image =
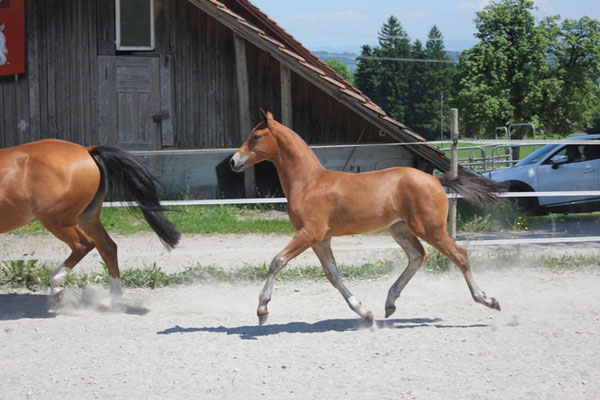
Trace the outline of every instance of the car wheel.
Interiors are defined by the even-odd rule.
[[[538,197],[520,197],[518,198],[510,198],[509,200],[513,205],[517,211],[529,214],[537,214],[541,212],[539,205]],[[511,192],[534,192],[529,188],[518,186],[511,186],[509,190]]]

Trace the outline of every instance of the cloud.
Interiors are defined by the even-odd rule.
[[[551,4],[546,0],[534,0],[535,5],[539,10],[541,12],[548,15],[553,14],[559,14],[559,12],[554,8],[552,4]]]
[[[477,10],[485,8],[491,1],[492,0],[476,0],[474,1],[468,2],[464,2],[459,4],[459,8],[464,9],[473,10]]]
[[[340,11],[321,14],[297,14],[292,16],[292,19],[299,20],[309,21],[326,20],[354,20],[365,19],[366,17],[365,15],[355,11],[351,10],[346,10],[344,11]]]
[[[482,10],[491,3],[491,0],[471,0],[473,1],[459,3],[459,8],[469,10]],[[533,0],[534,6],[538,8],[539,10],[548,14],[555,13],[557,12],[548,0]],[[592,1],[598,1],[594,0]]]

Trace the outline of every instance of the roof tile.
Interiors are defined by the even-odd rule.
[[[306,62],[301,62],[299,63],[306,67],[316,72],[320,75],[324,75],[324,73],[322,70],[311,64]]]
[[[381,116],[386,116],[386,113],[374,103],[370,102],[364,102],[363,105],[364,106],[377,113]]]
[[[346,87],[346,86],[339,82],[325,75],[322,75],[321,78],[337,86],[341,89],[345,89]]]
[[[259,36],[265,40],[269,41],[270,42],[278,47],[284,46],[282,43],[272,38],[264,33],[259,33]]]
[[[356,99],[362,103],[367,101],[366,98],[350,90],[346,89],[341,89],[341,93],[342,92]]]
[[[261,29],[252,24],[249,23],[245,20],[238,20],[238,24],[239,23],[255,31],[259,34],[265,34],[265,32]]]
[[[218,6],[218,7],[221,11],[230,15],[237,19],[239,21],[245,21],[245,18],[244,18],[238,14],[230,10],[229,8]]]
[[[209,0],[210,2],[214,4],[218,7],[220,8],[227,7],[224,4],[216,0]]]
[[[401,122],[394,120],[396,119],[391,118],[388,116],[383,116],[382,119],[397,126],[398,126],[403,129],[407,129],[407,127],[403,124]]]
[[[290,56],[295,58],[300,61],[300,63],[306,62],[306,60],[302,57],[296,53],[292,51],[287,49],[286,47],[280,46],[279,49],[282,52]]]

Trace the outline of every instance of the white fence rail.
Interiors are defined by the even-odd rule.
[[[277,198],[255,198],[233,199],[216,199],[194,200],[171,200],[161,201],[161,204],[168,206],[186,206],[209,205],[225,205],[230,204],[234,205],[255,204],[266,204],[287,203],[286,197],[279,197]],[[600,191],[542,191],[538,192],[514,192],[498,193],[498,197],[507,198],[536,197],[559,197],[582,196],[600,196]],[[129,202],[105,202],[102,207],[126,207],[133,206],[136,204]],[[463,197],[455,193],[448,193],[447,196],[449,199],[454,198],[461,198]]]

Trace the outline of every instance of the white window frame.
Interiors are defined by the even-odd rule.
[[[117,51],[151,51],[155,50],[155,28],[153,0],[147,0],[150,5],[150,46],[126,46],[121,44],[121,27],[120,4],[121,0],[115,0],[115,21],[116,35],[115,42]]]

